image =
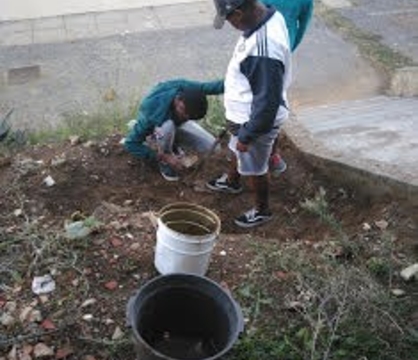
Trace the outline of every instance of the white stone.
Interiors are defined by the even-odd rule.
[[[112,336],[112,340],[117,340],[121,339],[124,335],[124,334],[118,325],[115,329],[115,330]]]
[[[81,308],[84,308],[88,306],[93,305],[97,302],[97,300],[93,298],[89,298],[91,299],[87,299],[86,302],[85,300],[81,306]]]
[[[388,226],[388,222],[385,220],[381,220],[379,221],[375,221],[375,225],[381,230],[386,230]]]
[[[394,296],[399,297],[405,295],[406,292],[404,290],[400,289],[392,289],[391,292]]]
[[[366,231],[367,231],[371,230],[371,225],[367,223],[364,223],[363,226],[363,230]]]
[[[82,319],[86,321],[90,321],[93,320],[93,315],[91,314],[85,314],[87,315],[83,315]]]
[[[18,209],[14,210],[14,215],[15,217],[19,217],[23,215],[23,210],[21,209]]]
[[[33,353],[35,358],[40,358],[49,357],[54,355],[54,350],[43,343],[39,343],[35,345]]]
[[[76,135],[72,135],[74,136],[70,136],[69,139],[71,145],[74,146],[80,143],[81,139],[80,136]]]
[[[55,185],[55,181],[49,174],[43,181],[43,182],[47,187],[51,187]]]
[[[418,263],[416,263],[406,268],[401,271],[400,275],[403,279],[407,281],[412,279],[413,277],[417,278],[418,276]]]
[[[14,324],[16,320],[15,319],[13,316],[8,313],[3,313],[0,317],[0,324],[6,327],[8,327]]]

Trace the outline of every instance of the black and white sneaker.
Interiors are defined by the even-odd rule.
[[[273,216],[271,212],[263,212],[263,213],[253,208],[238,217],[234,220],[235,224],[241,227],[246,228],[254,227],[265,223],[272,219]]]
[[[229,183],[228,180],[228,175],[226,174],[221,175],[221,176],[206,183],[206,186],[210,189],[214,191],[229,193],[233,194],[237,194],[242,192],[242,186],[239,184]]]

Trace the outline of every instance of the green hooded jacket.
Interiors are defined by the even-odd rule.
[[[146,137],[154,132],[155,127],[161,126],[165,121],[171,118],[171,111],[174,98],[184,89],[196,89],[200,90],[207,95],[216,95],[224,93],[224,84],[222,80],[207,82],[200,82],[181,79],[176,79],[159,83],[145,96],[140,105],[137,116],[137,121],[133,130],[128,136],[128,141],[135,141],[139,146],[137,155],[144,158],[155,158],[155,152],[145,144]]]
[[[260,0],[263,4],[272,6],[282,14],[285,20],[289,34],[291,49],[293,51],[297,48],[305,34],[313,14],[313,0]]]

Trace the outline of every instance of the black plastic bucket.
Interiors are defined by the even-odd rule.
[[[241,308],[228,293],[213,281],[205,277],[191,274],[170,274],[157,277],[146,284],[129,300],[127,308],[127,321],[132,330],[134,343],[139,360],[207,360],[218,359],[230,350],[243,330],[243,318]]]

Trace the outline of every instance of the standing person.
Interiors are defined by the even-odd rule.
[[[279,133],[279,128],[288,115],[286,92],[291,80],[291,52],[288,34],[283,16],[272,8],[267,7],[257,0],[214,0],[217,13],[214,24],[215,28],[221,28],[225,20],[242,33],[236,45],[226,73],[224,98],[225,114],[231,135],[229,147],[235,155],[230,163],[229,172],[208,182],[207,187],[212,190],[233,193],[242,192],[240,181],[241,176],[248,177],[254,186],[255,202],[254,207],[236,218],[235,223],[239,226],[247,228],[263,224],[273,218],[269,205],[269,160],[275,140]]]
[[[265,5],[269,5],[277,9],[283,16],[285,20],[289,35],[290,44],[292,52],[296,50],[303,38],[310,23],[313,13],[313,0],[261,0]]]
[[[179,179],[178,173],[183,168],[180,157],[176,152],[176,148],[181,147],[192,148],[198,152],[205,152],[211,149],[216,140],[214,136],[197,124],[196,120],[203,118],[207,113],[208,104],[206,96],[222,94],[224,90],[223,81],[199,82],[181,79],[158,83],[143,99],[139,108],[136,122],[125,139],[124,145],[125,149],[137,158],[157,162],[161,174],[167,181],[175,181]]]
[[[260,1],[266,5],[270,5],[279,11],[283,16],[285,20],[289,35],[290,46],[293,53],[301,42],[305,34],[311,20],[313,12],[313,0],[262,0]],[[277,177],[287,169],[287,165],[283,158],[279,154],[277,140],[273,149],[273,153],[270,158],[270,172]]]

